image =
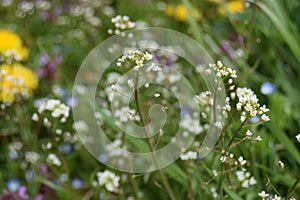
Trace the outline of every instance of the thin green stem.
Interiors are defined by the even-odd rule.
[[[238,129],[236,130],[231,139],[226,147],[226,152],[228,150],[234,141],[234,140],[237,136],[242,128],[247,121],[248,119],[247,117],[240,125]]]
[[[159,166],[156,157],[154,153],[154,145],[153,145],[149,136],[148,129],[146,128],[145,132],[147,140],[151,153],[152,158],[154,162],[154,164],[160,175],[162,179],[163,184],[166,189],[169,196],[172,200],[176,200],[176,199],[171,188],[169,183],[163,172],[159,169]],[[138,82],[139,76],[138,71],[136,74],[135,89],[134,93],[136,106],[137,106],[137,110],[139,114],[141,122],[144,127],[146,126],[146,123],[143,115],[141,112],[141,104],[140,106],[138,91],[139,93],[138,86]]]

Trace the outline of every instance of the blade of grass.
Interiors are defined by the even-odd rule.
[[[280,2],[281,1],[274,1],[262,2],[260,1],[255,3],[258,5],[258,6],[269,18],[278,30],[281,35],[282,35],[283,39],[287,44],[296,58],[299,63],[300,63],[300,42],[299,44],[300,39],[299,34],[296,32],[294,24],[291,21],[287,15],[283,6]],[[300,70],[298,66],[297,65],[296,69],[300,74]]]

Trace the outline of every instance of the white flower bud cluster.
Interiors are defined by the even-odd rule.
[[[180,123],[180,127],[186,130],[191,133],[195,133],[193,134],[198,135],[204,130],[202,126],[200,125],[198,120],[193,115],[186,113],[188,114],[183,115],[181,120]]]
[[[123,64],[121,63],[126,63],[128,62],[134,65],[134,70],[136,71],[143,67],[145,63],[153,58],[153,55],[147,52],[142,52],[139,50],[130,50],[129,52],[124,55],[120,58],[118,59],[117,66],[119,67]]]
[[[119,187],[120,176],[119,176],[112,172],[107,170],[103,171],[105,172],[98,172],[97,175],[98,184],[101,186],[105,186],[106,189],[110,192],[117,192]]]
[[[238,180],[242,183],[242,187],[245,188],[249,188],[249,186],[255,185],[257,183],[256,179],[252,176],[251,175],[249,172],[241,171],[237,171],[236,174]]]
[[[31,151],[27,152],[25,154],[25,160],[28,162],[33,164],[37,162],[40,157],[40,155],[38,153]]]
[[[201,92],[198,96],[197,94],[194,99],[195,99],[196,103],[201,104],[203,106],[212,106],[213,104],[213,97],[212,99],[211,95],[209,91],[205,92]]]
[[[189,151],[185,153],[180,156],[181,160],[194,160],[198,158],[198,153],[194,151]]]
[[[261,121],[265,121],[264,122],[271,120],[270,119],[265,113],[269,111],[269,110],[265,105],[261,106],[260,105],[258,102],[259,101],[257,97],[251,89],[247,88],[237,88],[236,93],[236,94],[238,98],[238,102],[236,105],[236,107],[238,111],[242,111],[241,119],[239,120],[243,121],[246,120],[247,117],[254,117],[258,115],[262,116],[261,117]]]
[[[61,166],[61,164],[62,164],[60,160],[56,155],[51,153],[51,154],[48,155],[47,160],[48,163],[56,166]]]
[[[35,3],[35,7],[39,10],[47,10],[51,9],[51,2],[46,0],[37,0]]]
[[[102,21],[97,15],[97,11],[102,5],[101,1],[92,1],[80,0],[78,3],[78,4],[71,5],[70,10],[70,14],[75,17],[78,17],[79,20],[84,19],[84,22],[86,22],[86,25],[90,25],[93,27],[101,27],[102,25]]]
[[[127,120],[134,121],[138,121],[140,120],[138,114],[137,116],[136,110],[132,109],[131,109],[128,107],[122,107],[121,109],[115,110],[114,116],[118,119],[117,124],[121,123],[125,123],[129,121]]]
[[[212,69],[216,72],[216,76],[219,77],[226,77],[237,78],[236,70],[230,69],[232,68],[225,67],[221,61],[217,61],[217,64],[211,64],[210,62],[209,67]],[[207,72],[209,72],[208,70]]]
[[[20,18],[24,18],[27,15],[31,15],[33,14],[35,10],[34,9],[34,3],[27,1],[23,1],[19,3],[18,6],[18,10],[16,12],[16,16]]]
[[[300,134],[299,134],[295,136],[297,140],[297,142],[299,142],[300,144]]]
[[[230,165],[234,166],[238,166],[242,168],[244,168],[244,166],[249,162],[242,157],[244,156],[239,156],[239,158],[237,159],[235,158],[233,153],[226,152],[226,154],[224,150],[223,150],[222,154],[223,154],[220,159],[220,160],[223,164],[225,162]]]
[[[267,193],[268,192],[262,191],[258,193],[258,197],[259,195],[262,199],[263,200],[280,200],[283,199],[279,196],[275,194],[275,195]],[[295,199],[294,197],[290,197],[289,200],[293,200]]]
[[[33,114],[32,119],[32,120],[37,121],[39,120],[39,115],[41,115],[45,113],[50,113],[50,116],[55,119],[60,119],[60,122],[65,123],[70,114],[70,107],[63,103],[59,100],[55,99],[43,99],[39,101],[38,101],[36,107],[37,105],[38,110],[38,114],[36,113]],[[51,122],[46,116],[43,120],[44,124],[46,127],[50,127],[51,126]]]
[[[122,36],[125,36],[125,34],[120,31],[122,31],[131,29],[135,27],[135,22],[130,21],[130,18],[128,16],[124,15],[125,16],[118,15],[117,16],[111,19],[111,21],[114,25],[116,29],[115,30],[109,29],[108,32],[109,34],[113,34],[118,35],[122,34]]]
[[[123,145],[122,140],[118,139],[117,139],[110,143],[111,144],[106,145],[106,148],[105,148],[108,153],[110,157],[121,156],[125,156],[123,150],[126,150],[126,147]]]

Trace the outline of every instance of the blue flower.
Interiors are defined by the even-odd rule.
[[[269,95],[275,92],[276,88],[277,87],[273,84],[268,82],[264,82],[266,83],[263,83],[260,90],[262,94],[267,95]]]
[[[17,160],[19,156],[18,155],[17,151],[13,150],[9,150],[9,156],[11,160]]]
[[[73,149],[73,145],[71,144],[65,143],[67,144],[63,144],[59,145],[59,151],[64,153],[65,154],[69,154]]]
[[[14,192],[18,191],[19,187],[20,189],[21,183],[18,179],[10,179],[7,183],[7,187],[9,191]]]
[[[248,122],[251,123],[256,123],[260,121],[260,117],[259,116],[255,116],[255,117],[250,118]]]
[[[77,177],[72,179],[72,183],[71,184],[74,189],[79,189],[83,187],[83,180],[80,178]]]

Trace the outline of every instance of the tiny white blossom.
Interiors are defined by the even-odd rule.
[[[262,192],[258,193],[259,196],[263,198],[265,198],[269,196],[269,194],[264,191],[260,191]]]
[[[265,115],[264,113],[261,117],[261,120],[265,122],[269,121],[270,120],[269,116]]]
[[[34,121],[38,121],[39,119],[39,117],[37,113],[34,113],[32,116],[32,120]]]
[[[48,155],[47,160],[48,163],[51,164],[58,166],[62,166],[60,165],[62,164],[58,157],[54,154],[53,155],[52,153]]]
[[[299,134],[295,136],[298,142],[300,143],[300,134]]]
[[[279,161],[278,164],[281,168],[284,168],[284,163],[281,161]]]
[[[254,139],[258,142],[262,141],[262,137],[260,136],[259,136]]]
[[[97,172],[98,182],[100,186],[105,186],[106,189],[110,192],[117,192],[117,191],[119,187],[120,176],[118,176],[114,173],[110,171],[106,170],[103,172]]]

